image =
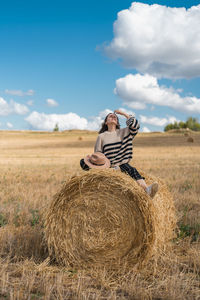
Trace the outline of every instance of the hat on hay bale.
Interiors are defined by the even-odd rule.
[[[131,177],[111,169],[101,170],[93,170],[77,176],[72,177],[55,196],[46,213],[45,220],[45,234],[47,241],[50,256],[56,259],[58,263],[66,266],[85,267],[92,267],[96,266],[101,267],[112,266],[112,268],[117,268],[122,265],[131,268],[136,265],[141,266],[154,254],[158,253],[158,249],[162,249],[173,236],[173,232],[176,223],[173,200],[164,183],[157,179],[160,188],[153,201],[136,182]],[[148,184],[152,183],[155,179],[143,173]]]
[[[91,155],[87,155],[84,159],[84,162],[91,168],[98,169],[102,169],[109,168],[110,166],[110,162],[103,153],[99,152],[96,152]]]

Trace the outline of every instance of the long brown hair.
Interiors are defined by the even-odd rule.
[[[106,124],[107,119],[110,114],[111,114],[113,113],[109,113],[105,118],[104,123],[103,121],[102,126],[99,132],[99,134],[104,132],[107,131],[108,131],[108,126]],[[117,122],[116,129],[120,129],[119,119],[117,115],[116,114],[117,120]]]

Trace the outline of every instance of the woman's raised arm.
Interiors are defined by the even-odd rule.
[[[122,115],[126,117],[128,119],[132,116],[124,112],[119,110],[115,110],[114,113],[117,114]]]

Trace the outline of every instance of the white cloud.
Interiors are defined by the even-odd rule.
[[[31,126],[33,129],[42,130],[53,130],[54,128],[57,123],[60,130],[77,129],[87,129],[88,122],[87,119],[81,117],[74,113],[60,114],[49,114],[41,113],[34,111],[25,119]]]
[[[176,119],[176,118],[172,116],[167,118],[150,117],[149,117],[141,115],[139,116],[140,118],[140,123],[145,123],[151,125],[157,126],[161,126],[161,127],[166,125],[170,123],[178,122],[180,121]]]
[[[15,114],[23,115],[29,112],[29,110],[25,105],[15,102],[11,100],[10,105],[10,107],[12,111],[12,113],[17,113]]]
[[[192,96],[182,97],[179,95],[177,91],[172,88],[168,88],[164,86],[159,86],[158,82],[156,78],[147,74],[143,75],[138,74],[134,75],[130,74],[126,76],[117,80],[116,81],[116,85],[115,92],[119,97],[123,99],[124,103],[123,104],[135,109],[135,105],[141,104],[141,108],[145,108],[147,104],[165,106],[172,108],[176,110],[185,112],[189,114],[194,113],[200,113],[200,99]]]
[[[99,130],[104,119],[98,116],[92,116],[94,117],[90,117],[88,121],[87,119],[88,124],[87,122],[87,127],[84,129],[91,130]]]
[[[47,99],[46,100],[47,105],[51,107],[55,107],[59,105],[58,104],[54,99],[49,99],[51,98]]]
[[[98,116],[103,120],[104,120],[106,116],[110,113],[113,113],[113,111],[109,109],[104,109],[106,110],[100,111]]]
[[[38,130],[52,130],[54,129],[56,124],[58,124],[59,129],[62,130],[76,129],[89,130],[99,130],[103,121],[108,113],[112,112],[112,110],[108,109],[103,110],[105,111],[100,111],[98,115],[99,116],[94,116],[87,118],[89,119],[83,118],[81,117],[76,114],[71,112],[66,114],[50,114],[40,113],[35,111],[30,114],[25,120],[29,123],[32,128]]]
[[[115,59],[120,58],[126,67],[135,69],[142,73],[148,73],[157,77],[174,78],[187,78],[200,76],[200,5],[194,6],[188,9],[183,8],[174,8],[163,6],[156,4],[150,5],[137,2],[133,2],[130,8],[119,12],[118,17],[114,24],[114,37],[110,44],[105,47],[106,54]]]
[[[6,116],[10,114],[16,114],[23,115],[29,112],[29,110],[25,105],[15,102],[12,99],[9,103],[1,97],[0,98],[0,116]]]
[[[29,100],[28,102],[27,100],[27,105],[32,106],[34,102],[33,100]]]
[[[148,128],[146,127],[143,127],[142,130],[142,132],[147,133],[152,131]]]
[[[122,98],[129,98],[129,94],[128,96],[126,89],[126,86],[123,87],[123,97],[120,95],[121,91],[120,85],[121,87],[122,78],[121,78],[117,80],[116,81],[116,88],[114,90],[114,94],[115,94]],[[131,101],[131,107],[129,103],[128,106],[132,108],[133,109],[144,109],[146,108],[146,104],[142,102],[136,101]],[[124,103],[126,106],[126,101]]]
[[[9,122],[7,122],[6,125],[8,128],[13,128],[13,124]]]
[[[10,90],[6,89],[5,92],[5,93],[10,95],[23,97],[24,96],[30,96],[34,95],[34,90],[31,90],[31,89],[26,92],[24,92],[21,90]]]
[[[102,124],[105,118],[108,114],[113,112],[113,111],[109,109],[105,109],[105,110],[99,112],[98,116],[94,116],[90,117],[89,118],[87,126],[88,131],[89,130],[100,130]]]

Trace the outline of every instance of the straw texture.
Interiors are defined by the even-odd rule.
[[[84,172],[77,176],[72,177],[55,196],[46,213],[45,220],[45,233],[48,245],[49,253],[59,263],[66,266],[88,267],[95,266],[113,266],[126,265],[130,267],[137,264],[141,265],[160,249],[164,247],[169,240],[173,237],[173,232],[175,225],[175,218],[173,200],[164,183],[159,180],[159,191],[153,200],[144,191],[131,177],[119,171],[111,169],[103,170],[92,170]],[[152,183],[156,179],[143,174],[146,178],[148,184]]]

